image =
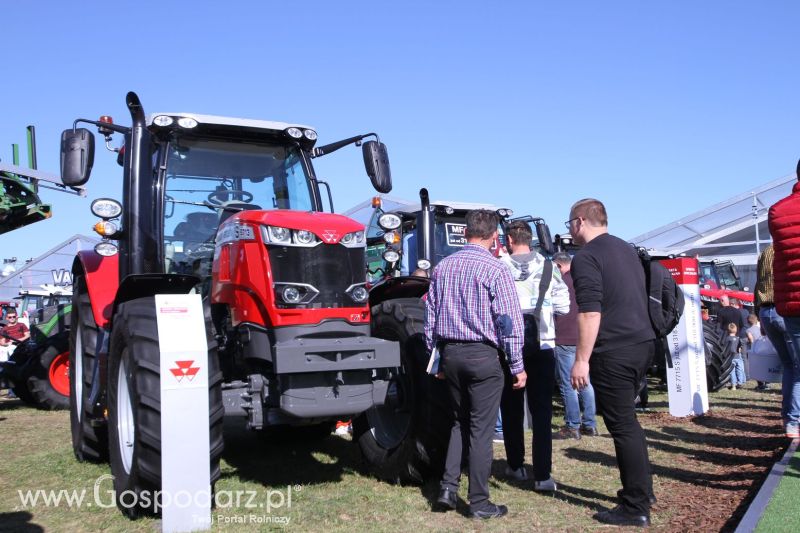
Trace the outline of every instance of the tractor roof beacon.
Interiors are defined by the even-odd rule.
[[[162,293],[199,293],[204,301],[209,356],[210,440],[212,485],[219,477],[223,415],[237,417],[250,429],[302,427],[306,435],[329,433],[333,423],[384,403],[391,369],[399,365],[398,343],[371,337],[365,274],[365,240],[363,226],[345,217],[324,212],[320,185],[328,185],[316,178],[311,160],[351,144],[362,145],[366,170],[376,191],[389,192],[391,179],[386,148],[372,132],[315,148],[317,133],[308,126],[184,113],[157,113],[146,118],[137,94],[127,93],[132,126],[119,126],[107,115],[96,121],[79,119],[62,134],[61,155],[63,182],[78,186],[88,181],[94,157],[94,135],[78,123],[95,125],[123,168],[123,202],[106,198],[94,200],[91,210],[101,219],[94,228],[104,239],[92,251],[79,253],[73,265],[75,315],[71,339],[71,420],[73,448],[79,461],[109,458],[116,492],[160,490],[159,344],[153,296]],[[121,509],[131,516],[155,511],[141,506]],[[110,147],[114,133],[124,136],[123,148]]]

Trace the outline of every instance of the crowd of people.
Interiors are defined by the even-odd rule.
[[[635,250],[625,241],[609,234],[605,206],[596,199],[584,199],[573,205],[566,226],[581,249],[576,255],[558,254],[551,260],[531,248],[532,230],[525,222],[512,223],[506,230],[508,253],[497,260],[490,251],[498,236],[498,218],[489,210],[473,210],[466,216],[466,244],[464,249],[442,260],[433,271],[426,299],[425,332],[428,349],[442,354],[437,376],[446,381],[452,402],[454,421],[451,429],[445,467],[435,507],[439,512],[455,509],[463,459],[467,454],[469,515],[475,518],[498,518],[508,513],[507,507],[489,500],[489,478],[493,455],[492,440],[499,407],[507,464],[506,475],[517,480],[529,479],[524,462],[524,405],[526,396],[532,425],[533,489],[541,493],[559,490],[552,476],[552,393],[558,379],[565,404],[565,422],[554,438],[578,438],[598,435],[594,410],[601,414],[614,441],[622,485],[618,506],[595,514],[597,521],[614,525],[648,526],[650,505],[655,501],[645,435],[636,418],[635,399],[655,350],[655,337],[648,316],[644,271]]]

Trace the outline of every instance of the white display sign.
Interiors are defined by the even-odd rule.
[[[155,296],[160,347],[161,393],[162,531],[171,533],[206,530],[211,528],[211,503],[209,429],[208,356],[203,310],[200,294],[184,295],[159,295]]]
[[[678,325],[667,337],[673,366],[667,369],[669,411],[672,416],[683,417],[703,414],[708,411],[708,397],[706,373],[705,348],[702,333],[701,307],[698,280],[698,263],[696,259],[686,258],[679,258],[660,261],[670,272],[682,290],[685,298],[685,308]]]

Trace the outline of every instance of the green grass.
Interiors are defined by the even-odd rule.
[[[795,532],[800,531],[800,485],[800,451],[797,451],[791,459],[778,486],[757,526],[756,531],[765,533],[770,532]]]
[[[601,425],[601,437],[554,442],[553,474],[561,488],[555,496],[533,493],[532,482],[509,482],[501,476],[505,463],[502,445],[495,445],[495,458],[490,486],[493,501],[510,506],[508,518],[476,524],[458,513],[432,513],[429,508],[438,488],[435,480],[422,487],[393,485],[376,480],[365,473],[357,447],[347,438],[331,436],[315,444],[287,445],[241,429],[237,422],[226,423],[226,448],[217,491],[253,491],[256,503],[267,501],[269,491],[286,492],[292,486],[292,508],[273,509],[271,515],[258,508],[231,507],[213,511],[214,531],[290,530],[361,531],[502,531],[510,529],[552,531],[593,531],[600,527],[591,517],[596,511],[613,506],[620,479],[615,463],[613,443]],[[654,412],[640,417],[648,438],[658,504],[653,511],[653,530],[704,530],[713,517],[715,530],[721,530],[735,512],[743,513],[742,501],[755,492],[772,463],[780,457],[785,443],[773,418],[777,416],[779,395],[742,391],[725,391],[712,395],[712,416],[695,419],[676,419],[667,415],[665,392],[650,394]],[[38,526],[50,531],[157,531],[161,524],[154,518],[129,521],[115,508],[22,506],[18,491],[33,489],[85,489],[91,504],[94,482],[108,471],[108,466],[78,463],[72,455],[69,432],[69,415],[65,412],[45,412],[21,406],[18,402],[0,401],[0,433],[4,442],[0,457],[0,530]],[[718,505],[697,521],[696,512],[683,501],[696,492]],[[287,516],[290,525],[235,523],[234,519],[251,520],[250,516]],[[758,442],[736,441],[744,428],[758,437]],[[459,512],[465,512],[466,482],[461,486]],[[755,407],[758,416],[742,417],[739,413]],[[530,465],[530,437],[528,433],[526,464]],[[554,425],[560,425],[563,414],[556,411]]]

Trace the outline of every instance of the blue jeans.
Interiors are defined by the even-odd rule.
[[[794,334],[789,332],[789,319],[784,320],[772,305],[761,309],[759,313],[759,318],[763,328],[774,347],[782,363],[782,407],[781,414],[784,422],[798,423],[800,419],[800,367],[797,352],[793,347],[793,338],[798,340],[795,346],[800,347],[800,319],[792,318]]]
[[[594,390],[590,383],[586,388],[579,392],[572,388],[570,379],[572,367],[576,357],[576,346],[557,345],[555,349],[556,361],[560,389],[565,408],[565,425],[573,430],[582,426],[588,428],[596,428],[596,412]],[[581,422],[581,414],[580,403],[583,403],[583,419]]]
[[[733,365],[733,369],[731,373],[731,385],[736,386],[745,384],[746,380],[744,365],[744,361],[741,357],[737,357],[732,360]]]

